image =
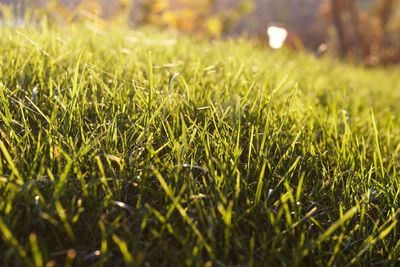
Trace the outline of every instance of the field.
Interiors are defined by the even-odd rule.
[[[136,31],[122,28],[100,29],[86,25],[58,27],[42,21],[39,25],[19,27],[3,25],[0,29],[0,186],[0,266],[241,266],[352,265],[398,265],[400,254],[399,196],[400,190],[399,160],[400,140],[400,77],[398,67],[369,69],[343,63],[328,57],[317,58],[309,53],[285,50],[273,51],[258,43],[243,40],[197,41],[173,32]]]

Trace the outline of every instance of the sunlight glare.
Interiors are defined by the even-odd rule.
[[[274,26],[270,26],[267,31],[269,38],[269,43],[270,47],[274,49],[278,49],[282,47],[285,40],[288,34],[287,30],[285,28]]]

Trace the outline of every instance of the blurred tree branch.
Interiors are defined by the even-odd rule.
[[[350,14],[353,27],[353,36],[357,57],[361,59],[364,55],[365,55],[364,50],[362,43],[362,37],[360,29],[360,24],[359,13],[355,3],[355,0],[349,0],[347,1],[349,12]]]
[[[341,8],[340,1],[338,0],[331,0],[331,7],[333,19],[337,34],[339,43],[339,52],[341,56],[345,56],[347,53],[347,48],[345,38],[345,34],[343,26],[342,18],[341,13]]]
[[[356,0],[329,0],[329,9],[332,21],[335,28],[339,53],[340,56],[354,56],[372,66],[397,62],[400,62],[400,46],[393,31],[400,31],[399,27],[393,27],[393,15],[400,6],[395,0],[378,0],[376,4],[368,10],[361,11],[358,7]]]
[[[382,46],[386,45],[387,39],[387,26],[391,16],[394,2],[393,0],[380,0],[377,4],[375,10],[375,12],[379,20],[379,25],[380,27],[379,32],[380,42],[380,46]]]

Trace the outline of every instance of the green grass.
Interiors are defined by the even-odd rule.
[[[197,41],[172,33],[155,33],[114,28],[101,30],[83,24],[60,28],[42,23],[35,26],[16,27],[4,26],[0,28],[0,210],[0,266],[89,266],[149,266],[187,266],[330,265],[398,265],[400,253],[400,228],[398,223],[400,183],[399,166],[400,134],[400,77],[396,69],[366,69],[343,64],[327,58],[317,59],[310,54],[268,50],[265,46],[247,41]]]

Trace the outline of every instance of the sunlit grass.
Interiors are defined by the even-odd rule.
[[[189,38],[171,33],[155,33],[114,28],[102,30],[83,25],[59,28],[41,23],[33,27],[0,27],[0,202],[1,266],[56,264],[81,266],[162,265],[283,265],[347,264],[367,265],[374,264],[397,265],[400,250],[398,217],[399,205],[399,156],[400,124],[399,120],[400,80],[397,70],[368,70],[285,50],[274,51],[249,41],[213,41],[193,42]]]

